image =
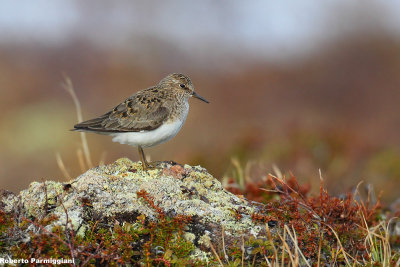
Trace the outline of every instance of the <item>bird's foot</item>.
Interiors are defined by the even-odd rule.
[[[143,170],[146,171],[156,169],[157,165],[156,167],[156,164],[147,162],[142,162]]]
[[[166,161],[154,161],[153,160],[152,165],[158,168],[163,168],[168,166],[169,165],[173,166],[178,165],[182,166],[182,167],[184,166],[174,161],[168,160]]]
[[[149,163],[151,162],[144,161],[146,162],[142,162],[143,170],[152,170],[161,167],[161,168],[165,167],[166,163],[168,166],[168,164],[172,166],[179,165],[183,167],[182,165],[173,161],[156,161]]]

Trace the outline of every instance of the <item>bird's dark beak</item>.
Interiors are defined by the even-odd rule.
[[[196,92],[193,91],[192,96],[193,97],[194,97],[207,103],[209,103],[209,101],[204,98],[196,93]]]

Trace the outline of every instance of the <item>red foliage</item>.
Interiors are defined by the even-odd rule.
[[[353,195],[349,193],[343,198],[330,196],[324,188],[321,180],[320,194],[316,196],[309,196],[310,185],[300,186],[293,175],[288,179],[280,179],[270,175],[266,181],[254,183],[252,182],[247,183],[243,191],[233,185],[235,183],[229,183],[228,190],[237,194],[242,194],[251,200],[264,203],[262,212],[252,213],[251,217],[253,221],[260,221],[264,223],[271,221],[277,221],[282,228],[285,224],[296,231],[298,243],[303,252],[306,257],[315,259],[318,257],[319,243],[324,248],[337,248],[338,241],[333,231],[337,233],[341,243],[346,251],[352,255],[357,259],[364,259],[368,258],[367,252],[364,244],[365,232],[362,227],[364,225],[363,216],[369,226],[373,225],[377,223],[376,219],[380,205],[379,201],[371,207],[370,203],[356,202]]]
[[[165,216],[165,214],[163,210],[158,206],[154,203],[154,201],[153,197],[150,196],[148,192],[142,189],[143,190],[141,190],[137,192],[137,196],[143,198],[146,202],[149,205],[159,214],[160,218],[164,218]]]

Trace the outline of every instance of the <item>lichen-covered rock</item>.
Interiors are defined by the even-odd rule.
[[[89,226],[89,222],[100,220],[105,222],[132,223],[140,216],[150,220],[157,220],[160,212],[168,216],[184,215],[192,217],[192,221],[186,229],[185,238],[193,242],[199,247],[209,247],[208,242],[221,238],[221,232],[223,228],[227,241],[251,235],[256,236],[265,234],[263,224],[255,224],[250,216],[259,210],[262,206],[235,195],[225,190],[219,181],[207,172],[204,168],[163,162],[154,170],[144,171],[140,163],[123,158],[109,165],[93,168],[72,181],[65,183],[50,181],[32,183],[28,189],[21,191],[18,196],[10,194],[3,197],[2,202],[6,211],[20,206],[28,217],[43,217],[53,213],[58,218],[52,225],[66,226],[67,220],[78,234],[83,235]],[[153,206],[140,195],[145,193],[154,202]]]

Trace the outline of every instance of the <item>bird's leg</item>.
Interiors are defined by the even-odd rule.
[[[141,146],[138,146],[138,150],[139,154],[142,164],[144,170],[153,169],[154,167],[153,165],[147,162],[143,149]]]

